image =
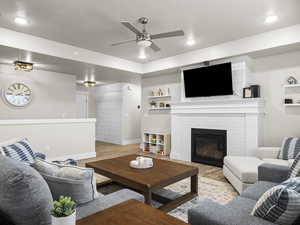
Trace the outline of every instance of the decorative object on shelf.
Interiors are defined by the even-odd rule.
[[[157,104],[155,101],[152,101],[151,100],[150,105],[152,109],[155,108],[156,108]]]
[[[293,104],[293,99],[286,99],[288,98],[284,99],[284,104]]]
[[[246,87],[244,88],[243,89],[243,98],[251,98],[252,96],[252,91],[250,87]]]
[[[16,71],[32,72],[31,71],[33,70],[33,66],[34,64],[29,62],[19,61],[21,60],[18,60],[14,61],[14,66]]]
[[[161,88],[159,88],[158,92],[158,96],[164,96],[164,94]]]
[[[153,159],[151,158],[139,156],[139,157],[135,158],[137,159],[135,160],[130,161],[130,166],[134,168],[143,169],[149,168],[153,167]]]
[[[12,105],[18,107],[26,106],[27,105],[31,102],[32,98],[32,91],[28,86],[23,83],[13,83],[8,87],[4,93],[4,97],[7,102]]]
[[[260,86],[258,85],[250,85],[252,86],[246,87],[243,89],[243,98],[259,98],[260,96]]]
[[[260,86],[258,85],[251,85],[250,88],[251,88],[252,98],[259,98],[260,96]]]
[[[170,104],[166,104],[166,108],[170,108],[172,106]]]
[[[288,77],[287,81],[289,85],[293,85],[298,83],[296,78],[292,76]]]
[[[166,107],[165,106],[165,103],[161,102],[160,104],[159,102],[159,107],[162,108]]]
[[[75,225],[76,221],[76,203],[69,197],[60,196],[59,200],[53,202],[53,209],[51,210],[52,220],[52,225]]]

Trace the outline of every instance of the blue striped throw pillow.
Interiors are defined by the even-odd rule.
[[[296,157],[300,152],[300,138],[294,137],[285,137],[283,140],[282,144],[278,157],[278,159],[288,160],[291,159],[295,159]]]
[[[34,163],[35,156],[29,142],[25,137],[24,139],[20,139],[15,141],[15,143],[11,143],[7,145],[3,145],[0,147],[2,152],[5,156],[30,164],[30,165]]]
[[[300,152],[296,157],[291,167],[291,169],[289,174],[289,178],[300,177]]]
[[[276,186],[275,186],[264,193],[257,202],[251,214],[253,215],[274,223],[274,224],[285,225],[291,225],[299,218],[300,214],[300,177],[294,177],[296,178],[291,178]]]

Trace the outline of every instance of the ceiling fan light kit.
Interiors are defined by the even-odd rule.
[[[153,41],[155,39],[168,38],[173,37],[184,36],[184,31],[180,30],[178,30],[170,32],[161,33],[153,35],[147,32],[146,27],[146,25],[149,21],[149,19],[145,17],[142,17],[138,19],[138,21],[142,26],[143,27],[142,31],[141,31],[135,27],[129,22],[125,21],[121,21],[122,26],[123,25],[131,31],[136,34],[136,39],[134,40],[129,40],[116,43],[112,44],[112,46],[115,46],[128,43],[135,42],[137,43],[137,45],[143,48],[147,48],[150,47],[154,52],[160,51],[160,47],[156,45]]]

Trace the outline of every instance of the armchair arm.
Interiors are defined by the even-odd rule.
[[[291,169],[287,166],[284,166],[272,164],[268,164],[267,163],[260,165],[258,168],[258,180],[261,181],[267,181],[276,183],[280,183],[286,180],[288,177],[290,170]]]
[[[251,215],[244,210],[237,210],[229,207],[223,206],[210,200],[201,201],[201,205],[191,209],[188,212],[188,218],[189,224],[194,225],[239,225],[237,224],[244,225],[275,225],[273,223]]]
[[[257,157],[261,159],[268,158],[272,159],[276,159],[279,153],[280,149],[280,147],[259,147],[257,153]]]

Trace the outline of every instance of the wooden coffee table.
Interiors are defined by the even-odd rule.
[[[88,163],[87,162],[86,166],[94,169],[96,173],[98,173],[111,179],[116,182],[124,185],[139,192],[144,195],[146,204],[151,205],[152,198],[157,201],[164,203],[159,209],[167,212],[195,197],[198,195],[198,168],[193,166],[183,164],[166,160],[153,158],[153,167],[148,169],[137,169],[129,167],[129,162],[134,159],[139,155],[129,155],[125,156]],[[184,179],[191,177],[191,192],[172,200],[154,193],[153,192]]]
[[[135,200],[129,200],[122,203],[82,219],[77,221],[75,225],[159,225],[157,224],[166,225],[186,225],[188,224],[174,217],[168,215],[158,210],[148,206]]]

